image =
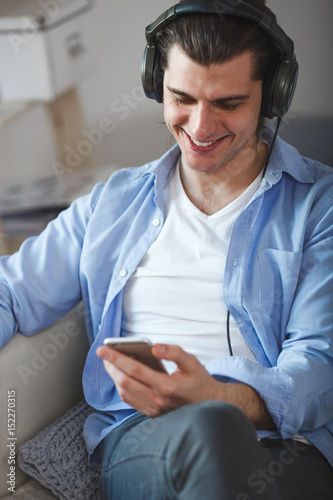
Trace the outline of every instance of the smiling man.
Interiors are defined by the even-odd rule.
[[[333,231],[333,169],[305,158],[277,136],[278,125],[289,107],[297,80],[297,62],[292,41],[276,23],[276,19],[263,0],[187,0],[167,10],[146,29],[147,44],[143,60],[142,80],[146,95],[163,104],[166,124],[177,144],[161,158],[141,167],[116,171],[105,185],[98,184],[89,196],[78,199],[37,237],[27,240],[16,255],[0,259],[0,341],[4,345],[17,330],[28,336],[48,325],[83,299],[91,345],[82,378],[86,400],[96,411],[86,421],[84,433],[92,464],[100,469],[102,498],[112,500],[203,500],[330,500],[333,492],[333,342],[332,263]],[[107,337],[147,338],[153,343],[152,354],[164,362],[167,372],[159,372],[102,344]],[[276,131],[264,126],[264,118],[277,118]]]
[[[260,0],[245,2],[182,2],[147,27],[147,46],[143,63],[143,84],[147,96],[163,102],[165,122],[178,145],[144,172],[153,172],[156,207],[150,216],[158,229],[124,288],[121,336],[148,337],[154,344],[153,355],[165,360],[170,374],[157,373],[110,348],[97,349],[122,401],[138,412],[105,437],[101,465],[104,498],[215,499],[329,499],[333,485],[332,462],[332,415],[327,409],[332,387],[332,353],[318,337],[320,329],[330,343],[333,319],[326,306],[332,292],[332,213],[321,218],[318,209],[332,199],[332,173],[330,169],[305,159],[265,128],[263,117],[276,117],[279,123],[289,106],[297,78],[297,64],[291,41],[276,24],[274,16]],[[321,307],[319,322],[308,314],[315,302]],[[327,371],[327,386],[319,388],[319,369]],[[325,446],[319,445],[321,432],[330,437]],[[316,222],[310,236],[309,223],[316,212]],[[318,473],[324,479],[320,486],[313,481]],[[316,237],[323,260],[316,254]],[[314,358],[308,349],[316,351]]]

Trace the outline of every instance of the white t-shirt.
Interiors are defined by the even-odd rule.
[[[212,215],[207,215],[202,212],[188,199],[181,182],[178,163],[170,178],[166,195],[165,222],[160,234],[151,246],[127,284],[124,291],[124,297],[122,335],[149,338],[152,343],[178,344],[186,351],[195,355],[203,365],[215,358],[229,355],[226,331],[227,310],[223,297],[223,283],[226,258],[233,224],[249,202],[260,185],[261,175],[237,198],[221,210]],[[234,355],[255,359],[253,352],[248,347],[240,333],[234,320],[230,316],[230,336]],[[174,368],[173,363],[165,363],[170,373]]]

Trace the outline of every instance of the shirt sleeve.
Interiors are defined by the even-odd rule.
[[[219,380],[230,382],[236,381],[245,383],[253,387],[263,399],[282,437],[287,438],[303,431],[310,431],[332,422],[333,410],[333,241],[333,223],[332,190],[331,195],[314,207],[308,219],[297,287],[284,334],[281,352],[277,359],[276,366],[265,367],[251,360],[239,357],[216,359],[207,365],[207,370]]]
[[[2,257],[0,262],[0,347],[6,344],[16,332],[29,336],[39,331],[52,323],[65,314],[81,300],[81,292],[79,270],[81,253],[87,225],[101,187],[96,186],[91,195],[84,196],[75,201],[69,208],[60,213],[58,217],[49,223],[45,229],[39,236],[28,238],[21,246],[20,250],[13,255]]]

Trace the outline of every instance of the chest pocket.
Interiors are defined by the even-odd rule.
[[[261,286],[261,311],[282,325],[286,324],[293,301],[299,277],[302,253],[266,248],[259,251],[260,274]]]

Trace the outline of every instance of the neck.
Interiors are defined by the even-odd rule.
[[[253,182],[263,169],[267,158],[267,145],[259,140],[256,147],[252,147],[250,153],[245,155],[243,150],[231,160],[226,163],[215,170],[210,172],[199,172],[191,169],[186,164],[181,157],[180,172],[181,180],[185,191],[188,197],[197,208],[207,215],[212,215],[226,206],[239,196]]]

